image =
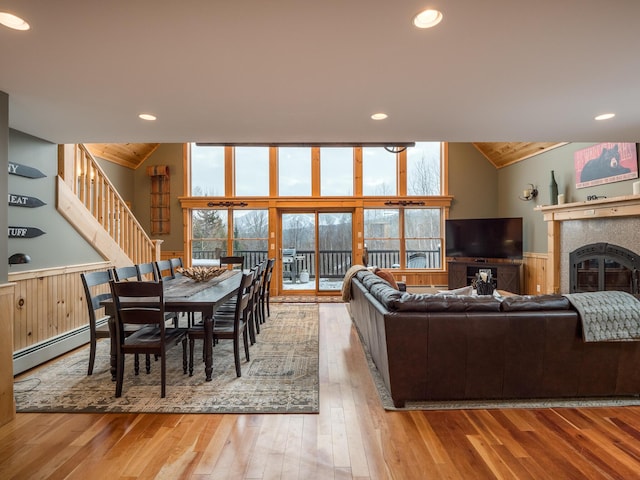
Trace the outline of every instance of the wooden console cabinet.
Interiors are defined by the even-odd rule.
[[[521,290],[523,286],[523,267],[522,263],[499,263],[487,262],[465,261],[448,261],[448,289],[454,289],[464,287],[470,285],[481,269],[490,269],[493,277],[496,283],[496,288],[502,290],[517,294],[521,294]]]

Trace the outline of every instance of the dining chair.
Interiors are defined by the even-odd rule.
[[[113,269],[114,279],[117,281],[135,281],[140,280],[137,267],[134,265],[130,265],[132,266],[117,267]]]
[[[234,313],[231,317],[215,314],[213,322],[213,342],[220,340],[233,340],[234,360],[237,377],[241,377],[240,348],[240,342],[241,336],[244,347],[246,361],[250,361],[247,327],[250,321],[249,302],[251,295],[251,287],[255,273],[253,270],[247,273],[243,273],[236,297]],[[189,347],[189,376],[193,375],[194,354],[195,340],[204,340],[204,325],[202,321],[188,329]]]
[[[171,265],[171,261],[167,259],[168,260],[160,260],[154,262],[156,268],[157,276],[158,280],[164,281],[174,279],[175,277],[173,269]]]
[[[267,321],[266,320],[270,315],[270,307],[269,303],[270,295],[270,287],[272,275],[276,259],[274,258],[268,259],[264,278],[261,291],[260,298],[261,319],[263,323]],[[266,309],[266,315],[264,314]]]
[[[252,310],[251,312],[255,329],[253,343],[255,343],[255,334],[260,334],[260,326],[263,322],[261,316],[260,297],[265,276],[267,264],[267,260],[265,260],[256,265],[256,275],[254,279],[254,284],[252,293],[251,306]]]
[[[112,270],[107,270],[103,271],[85,272],[80,274],[88,310],[90,339],[89,346],[89,356],[88,375],[92,375],[95,363],[97,340],[101,338],[112,338],[113,319],[105,313],[101,302],[112,298],[109,283],[112,279]],[[114,342],[110,340],[110,355],[115,359],[116,351],[116,346]],[[137,326],[129,326],[125,331],[125,335],[129,335],[140,328]],[[116,379],[116,370],[112,369],[112,379]],[[135,362],[136,368],[140,364],[136,355]],[[147,357],[147,368],[150,368],[150,361]],[[111,362],[112,366],[116,363]]]
[[[158,281],[158,278],[156,268],[154,262],[147,262],[135,265],[138,273],[138,279],[142,281],[146,280],[149,281]]]
[[[175,276],[171,267],[171,260],[160,260],[156,262],[143,263],[136,266],[138,273],[138,280],[143,281],[150,276],[154,278],[149,280],[156,282],[159,280],[173,280]],[[178,327],[180,320],[176,312],[165,312],[165,319],[173,321],[174,327]]]
[[[243,256],[220,256],[220,266],[226,266],[229,268],[233,269],[237,266],[239,266],[239,269],[242,270],[244,269],[244,262],[245,260]]]
[[[183,262],[181,257],[175,257],[169,259],[171,267],[174,277],[179,277],[183,275],[177,270],[183,268]]]
[[[163,282],[130,281],[118,282],[111,280],[110,285],[116,313],[115,329],[116,347],[116,397],[121,397],[123,388],[125,355],[130,354],[154,354],[160,358],[161,366],[161,398],[166,396],[166,352],[178,344],[182,344],[183,352],[183,373],[187,374],[187,330],[178,328],[165,328],[165,315]],[[139,330],[129,335],[125,335],[126,325],[133,325],[140,326]]]
[[[89,356],[88,375],[92,375],[94,367],[97,343],[97,339],[102,338],[110,338],[109,323],[110,317],[104,314],[104,308],[101,304],[102,301],[111,298],[111,293],[109,287],[109,283],[112,278],[111,270],[89,272],[80,274],[84,290],[88,311],[89,319],[90,347]],[[114,344],[112,344],[111,354],[115,354]]]

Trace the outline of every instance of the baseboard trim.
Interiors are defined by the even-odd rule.
[[[15,352],[13,355],[13,372],[14,376],[33,368],[84,345],[90,341],[89,325],[86,325],[79,328],[51,338],[46,341]]]

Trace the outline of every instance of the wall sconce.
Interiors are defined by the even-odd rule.
[[[528,184],[527,189],[526,187],[523,191],[523,195],[519,197],[520,199],[524,201],[528,201],[532,200],[537,197],[538,193],[538,191],[536,187],[532,184]]]
[[[30,263],[31,259],[28,254],[21,253],[17,253],[12,255],[8,258],[8,265],[23,264]]]

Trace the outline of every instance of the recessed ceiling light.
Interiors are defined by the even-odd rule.
[[[141,113],[143,114],[139,114],[139,118],[144,119],[142,120],[152,121],[156,120],[156,116],[146,113]]]
[[[606,114],[602,114],[595,117],[595,120],[606,120],[615,117],[615,113],[604,113]]]
[[[443,15],[440,11],[433,9],[426,9],[417,14],[413,19],[413,24],[418,28],[424,29],[433,27],[440,23],[443,19]]]
[[[0,24],[12,29],[24,31],[30,29],[30,25],[23,19],[17,16],[7,12],[0,12]]]
[[[388,116],[388,115],[384,113],[376,113],[370,116],[374,120],[383,120],[389,117]]]

